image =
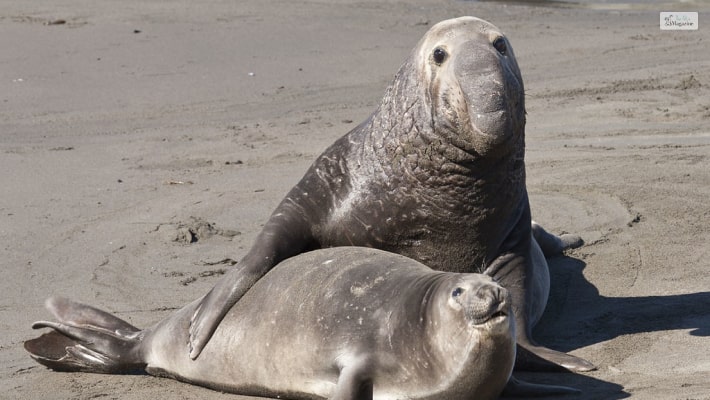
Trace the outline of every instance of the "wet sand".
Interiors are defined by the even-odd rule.
[[[49,317],[42,304],[49,295],[62,295],[112,311],[137,326],[146,327],[204,293],[243,256],[273,208],[323,149],[373,112],[388,82],[424,32],[439,20],[470,14],[489,20],[505,31],[513,44],[526,84],[528,185],[535,219],[554,232],[579,232],[587,245],[550,261],[553,283],[550,304],[535,337],[546,345],[584,357],[600,367],[591,373],[528,373],[526,380],[573,386],[585,391],[578,399],[710,399],[710,83],[710,36],[704,25],[708,5],[683,4],[682,11],[700,11],[700,31],[660,31],[658,11],[674,11],[673,6],[611,3],[564,3],[440,2],[297,2],[163,1],[96,2],[39,0],[30,2],[0,1],[0,168],[0,240],[2,244],[0,296],[0,367],[1,398],[228,399],[241,398],[157,377],[54,373],[33,362],[22,348],[23,341],[35,336],[31,322]]]

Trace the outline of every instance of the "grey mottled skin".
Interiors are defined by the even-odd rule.
[[[340,247],[305,253],[286,260],[256,283],[228,313],[197,360],[192,360],[184,350],[190,319],[198,302],[193,302],[152,327],[142,331],[99,310],[63,299],[50,299],[47,305],[59,322],[36,322],[34,328],[50,327],[55,330],[28,342],[24,345],[37,361],[56,370],[111,373],[144,370],[153,375],[169,377],[233,393],[296,399],[373,399],[441,399],[460,400],[497,398],[508,381],[515,359],[515,333],[507,291],[486,275],[448,273],[435,271],[415,261],[392,253],[359,247]],[[551,387],[525,384],[533,390]]]
[[[437,270],[459,272],[486,272],[510,291],[518,330],[518,344],[538,357],[525,357],[529,368],[536,368],[548,362],[581,371],[595,368],[590,362],[539,346],[531,338],[531,329],[543,313],[549,291],[549,275],[543,253],[533,237],[524,166],[525,115],[523,82],[511,47],[504,35],[490,23],[470,16],[437,23],[427,32],[396,75],[378,108],[371,117],[336,142],[320,156],[272,214],[247,255],[207,294],[198,307],[190,327],[190,356],[196,359],[227,311],[263,276],[280,261],[310,249],[352,245],[374,247],[411,257]],[[539,228],[535,233],[548,250],[560,251],[580,239],[563,241]]]

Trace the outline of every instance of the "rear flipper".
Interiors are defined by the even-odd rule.
[[[565,250],[581,247],[584,243],[583,239],[580,236],[572,234],[563,234],[559,236],[549,233],[541,226],[534,221],[532,221],[532,232],[534,238],[544,253],[545,257],[548,257],[560,254]]]
[[[72,372],[119,373],[135,372],[143,370],[146,364],[141,358],[140,345],[143,335],[141,330],[112,315],[89,306],[58,297],[47,299],[46,306],[59,322],[40,321],[33,324],[34,329],[48,327],[55,330],[39,337],[25,342],[24,347],[36,361],[54,370]]]

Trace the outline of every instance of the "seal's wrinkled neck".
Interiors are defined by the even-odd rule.
[[[464,196],[463,201],[471,204],[476,203],[483,208],[505,209],[505,207],[493,207],[493,203],[514,202],[519,200],[525,185],[524,158],[524,122],[503,123],[505,129],[510,129],[514,123],[519,131],[496,140],[494,152],[486,138],[482,139],[483,144],[479,145],[470,138],[481,137],[472,131],[467,120],[452,112],[448,113],[440,108],[445,106],[452,107],[450,91],[441,94],[443,99],[434,105],[431,100],[431,84],[411,72],[417,69],[415,64],[420,58],[415,52],[401,68],[388,88],[379,107],[370,120],[363,139],[366,152],[373,164],[378,166],[374,172],[404,180],[409,185],[430,185],[450,192],[456,196]],[[492,185],[505,187],[505,191],[482,189]]]
[[[522,79],[512,51],[503,35],[492,25],[470,18],[432,27],[399,70],[376,111],[366,123],[357,128],[351,141],[356,146],[361,161],[352,168],[367,168],[367,174],[352,186],[369,188],[390,195],[390,201],[408,212],[410,222],[415,221],[420,232],[430,237],[434,233],[442,240],[465,240],[470,246],[459,255],[445,258],[459,260],[458,264],[438,265],[439,260],[427,258],[437,250],[419,251],[414,246],[408,255],[448,270],[478,271],[499,252],[504,239],[520,216],[520,205],[526,201],[524,154],[524,129],[525,121]],[[406,239],[418,245],[419,237],[410,234]],[[448,221],[446,225],[438,224],[437,220]]]
[[[415,53],[400,69],[391,85],[387,89],[379,107],[370,120],[371,126],[366,143],[372,150],[376,162],[380,162],[382,170],[420,180],[427,180],[440,174],[456,170],[459,163],[468,163],[472,160],[471,156],[452,145],[447,139],[448,134],[443,135],[434,120],[430,104],[426,96],[426,87],[419,74],[412,72],[418,70]],[[467,173],[463,170],[458,173]]]

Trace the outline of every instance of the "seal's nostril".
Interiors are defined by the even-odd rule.
[[[495,296],[498,301],[503,301],[505,297],[505,291],[502,287],[498,286],[496,286],[494,290],[495,290]]]
[[[487,306],[488,307],[494,307],[504,301],[507,293],[504,288],[498,285],[494,284],[490,284],[483,287],[478,291],[477,295]]]

